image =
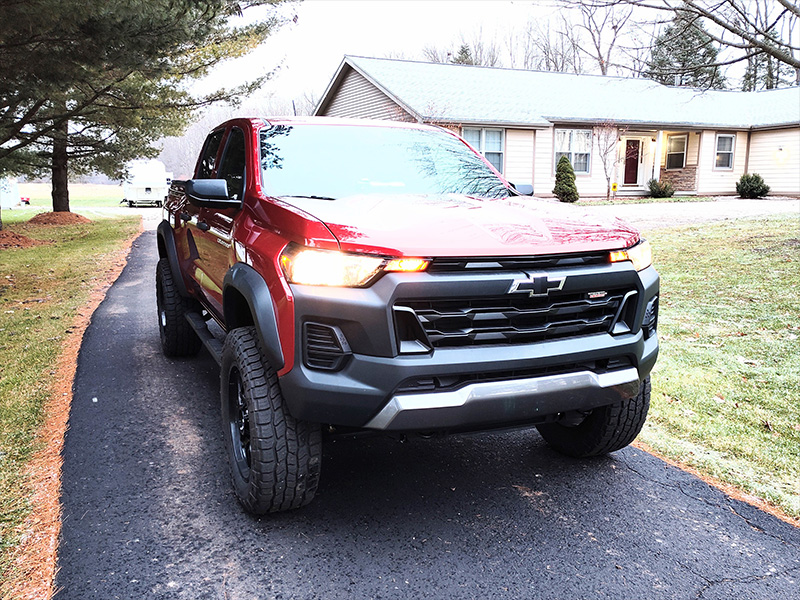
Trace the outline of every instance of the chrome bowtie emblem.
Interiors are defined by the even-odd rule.
[[[509,294],[518,293],[528,293],[529,297],[546,296],[552,291],[557,291],[562,289],[566,280],[566,276],[556,277],[541,273],[529,273],[526,278],[518,278],[513,281],[508,292]]]

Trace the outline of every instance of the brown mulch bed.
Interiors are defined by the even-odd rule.
[[[70,212],[44,212],[36,215],[26,223],[36,225],[62,225],[85,224],[91,223],[91,220],[78,214]]]
[[[50,243],[48,242],[32,239],[26,236],[18,234],[8,230],[0,230],[0,250],[11,249],[20,249]]]

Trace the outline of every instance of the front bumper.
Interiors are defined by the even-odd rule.
[[[600,374],[588,371],[504,381],[470,384],[453,391],[395,395],[377,415],[366,424],[364,428],[391,431],[457,429],[468,428],[476,424],[509,423],[533,421],[546,415],[577,410],[585,410],[614,403],[638,394],[640,386],[638,371],[634,367]]]
[[[638,295],[635,317],[639,325],[622,334],[603,333],[530,343],[438,348],[426,352],[404,353],[394,323],[393,307],[398,298],[473,295],[477,292],[496,293],[493,286],[506,291],[515,274],[461,278],[419,274],[410,276],[388,275],[368,289],[323,289],[293,285],[297,339],[294,368],[279,379],[290,412],[299,419],[332,425],[390,431],[472,430],[541,421],[554,414],[577,410],[588,410],[634,396],[654,366],[658,352],[657,337],[640,328],[647,304],[658,296],[658,275],[653,268],[626,276],[635,278]],[[335,326],[345,337],[351,351],[335,371],[309,367],[301,342],[305,324],[312,322]],[[599,287],[593,280],[591,289]]]

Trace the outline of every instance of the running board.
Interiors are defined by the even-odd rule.
[[[207,326],[205,321],[199,313],[195,312],[189,312],[185,314],[186,319],[194,330],[206,348],[219,366],[221,366],[222,357],[223,343],[213,335]]]

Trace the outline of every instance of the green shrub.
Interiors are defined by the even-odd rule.
[[[555,186],[553,192],[561,202],[576,202],[579,198],[579,196],[575,182],[575,174],[571,164],[566,156],[562,156],[559,161],[556,168]]]
[[[665,198],[672,197],[676,191],[670,182],[660,182],[654,179],[650,179],[647,184],[650,192],[650,196],[654,198]]]
[[[759,174],[754,173],[752,174],[743,174],[736,186],[736,190],[740,197],[750,199],[759,198],[767,195],[770,190],[770,188]]]

